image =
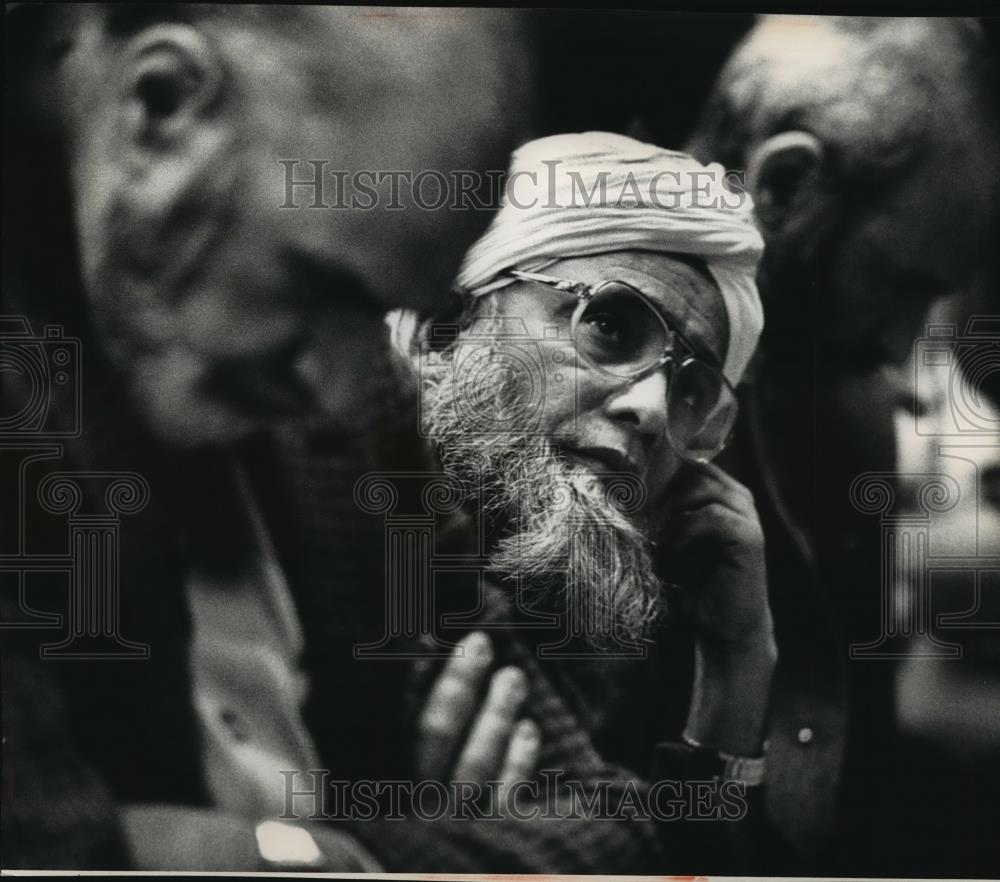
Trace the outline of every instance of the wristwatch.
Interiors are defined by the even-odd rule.
[[[741,782],[747,787],[759,786],[764,782],[768,741],[764,742],[762,755],[758,757],[743,757],[706,747],[686,735],[682,735],[683,746],[686,750],[687,761],[692,771],[691,777],[700,777]]]

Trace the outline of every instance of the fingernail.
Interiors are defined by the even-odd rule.
[[[505,690],[512,700],[523,700],[527,692],[527,684],[525,674],[518,668],[513,666],[500,669],[495,676],[499,686]]]
[[[486,658],[491,656],[491,642],[488,636],[482,632],[472,632],[463,639],[459,645],[468,656],[481,659]]]

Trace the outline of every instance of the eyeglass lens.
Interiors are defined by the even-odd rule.
[[[696,459],[709,459],[717,453],[726,442],[736,415],[735,398],[713,369],[699,361],[690,358],[680,366],[673,376],[667,395],[667,427],[674,445]]]
[[[654,307],[639,293],[624,283],[609,282],[597,289],[587,303],[577,322],[573,339],[578,351],[584,360],[614,376],[626,379],[637,375],[659,363],[674,341]],[[667,424],[673,446],[695,459],[708,459],[715,455],[727,439],[735,414],[735,399],[716,371],[698,359],[688,358],[676,363],[667,391]]]
[[[601,286],[588,301],[580,317],[576,328],[575,343],[584,358],[612,375],[626,378],[637,374],[659,361],[670,343],[666,329],[653,308],[643,297],[626,285],[610,282]]]

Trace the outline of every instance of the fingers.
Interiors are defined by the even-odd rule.
[[[668,502],[671,511],[678,515],[686,514],[712,504],[717,504],[730,509],[741,516],[752,516],[756,519],[756,511],[753,496],[747,488],[719,467],[710,463],[692,468],[670,486]]]
[[[494,657],[488,636],[475,631],[459,643],[446,663],[432,689],[419,721],[417,760],[418,772],[424,779],[476,781],[482,782],[495,779],[498,773],[510,781],[531,778],[538,756],[540,737],[536,724],[527,720],[516,722],[528,693],[527,676],[517,667],[503,667],[490,678],[488,691],[480,706],[480,698]],[[460,752],[454,771],[450,771],[452,758]]]
[[[724,495],[733,494],[739,496],[751,496],[746,487],[720,467],[713,463],[692,465],[683,472],[671,486],[672,494],[684,496],[705,494],[714,495]]]
[[[501,812],[506,815],[510,807],[508,801],[515,785],[519,782],[532,780],[538,763],[541,737],[537,724],[533,720],[523,719],[515,726],[499,777],[499,789],[497,793],[497,805]]]
[[[507,667],[499,670],[493,677],[487,697],[470,733],[453,775],[455,780],[483,782],[494,779],[501,769],[510,744],[515,723],[528,692],[526,676],[519,668]]]
[[[719,502],[712,501],[688,511],[675,520],[669,546],[675,549],[704,542],[716,543],[722,546],[763,546],[764,539],[763,530],[755,510],[741,511]]]
[[[499,779],[508,785],[521,780],[530,780],[533,776],[538,760],[541,739],[538,727],[534,721],[526,719],[517,724],[506,753]]]
[[[481,632],[473,632],[458,643],[434,685],[422,712],[418,726],[417,769],[423,779],[445,780],[453,757],[457,753],[459,745],[473,718],[478,704],[478,697],[493,660],[493,652],[489,638]]]

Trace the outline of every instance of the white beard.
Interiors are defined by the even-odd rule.
[[[436,443],[443,468],[462,483],[495,538],[490,552],[492,568],[531,595],[558,601],[557,608],[566,613],[596,649],[633,642],[647,636],[662,612],[661,583],[655,574],[648,531],[653,527],[629,512],[643,492],[636,479],[626,476],[600,478],[559,456],[548,439],[527,433],[484,434],[476,431],[475,419],[456,406],[458,396],[450,369],[444,368],[442,378],[424,376],[423,403],[424,428]],[[499,411],[518,406],[509,389],[499,387],[479,400],[489,403],[492,424],[513,425]]]

